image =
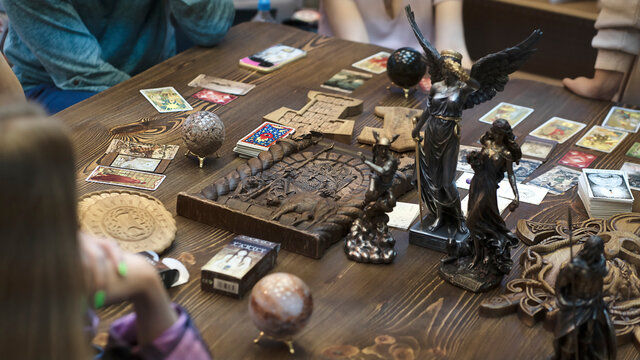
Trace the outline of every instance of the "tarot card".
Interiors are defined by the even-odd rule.
[[[593,199],[624,202],[628,203],[633,201],[633,196],[630,190],[630,187],[624,172],[620,170],[588,169],[583,169],[584,174],[586,179],[586,183],[589,197]]]
[[[507,207],[511,204],[512,200],[500,197],[497,197],[497,200],[498,210],[501,215]],[[461,201],[461,208],[463,212],[463,214],[466,218],[468,215],[468,207],[469,197],[468,195],[463,199]]]
[[[526,118],[529,115],[535,110],[530,108],[529,108],[504,102],[501,102],[495,107],[490,111],[480,118],[479,121],[491,124],[496,120],[501,119],[508,121],[512,128],[513,128]]]
[[[527,203],[535,205],[539,205],[543,201],[549,189],[529,184],[524,184],[518,183],[517,186],[519,197],[519,201],[523,203]],[[497,196],[512,200],[515,198],[513,191],[510,184],[507,180],[504,180],[499,183],[499,187],[497,192]]]
[[[620,170],[627,173],[627,176],[630,188],[636,190],[640,190],[640,164],[625,162]]]
[[[202,74],[200,74],[187,85],[191,87],[201,87],[207,89],[221,92],[234,95],[245,95],[256,86],[256,85],[209,76]]]
[[[243,138],[237,142],[237,146],[243,147],[247,147],[262,150],[267,150],[272,145],[276,143],[279,139],[287,137],[295,131],[295,129],[290,127],[285,126],[269,122],[265,122]]]
[[[640,158],[640,143],[636,142],[629,148],[629,149],[626,154],[626,156],[634,157],[636,158]]]
[[[537,139],[527,135],[524,142],[521,146],[521,150],[523,155],[537,158],[546,159],[550,153],[555,147],[557,144],[557,142],[548,140],[541,139]]]
[[[456,184],[457,188],[462,189],[467,189],[467,191],[470,187],[471,181],[474,175],[474,173],[470,172],[463,172],[461,176],[456,180]]]
[[[239,60],[239,65],[263,72],[267,73],[275,70],[291,62],[306,56],[307,52],[303,50],[280,44],[277,44],[250,56],[243,58]]]
[[[557,166],[528,182],[530,184],[545,188],[547,188],[552,194],[560,194],[566,191],[575,185],[576,185],[581,174],[580,172],[563,166]]]
[[[112,167],[142,171],[153,172],[155,171],[162,160],[160,159],[137,157],[128,155],[118,154],[114,160],[110,165]]]
[[[113,139],[110,144],[106,152],[107,153],[116,153],[140,157],[159,159],[166,159],[170,160],[174,158],[179,149],[179,145],[167,145],[157,144],[141,143],[129,141],[125,141],[118,139]]]
[[[410,227],[419,215],[419,205],[417,204],[402,202],[397,202],[392,212],[387,213],[389,219],[388,226],[406,230]]]
[[[589,166],[597,157],[597,156],[590,154],[577,151],[571,150],[564,155],[558,162],[560,164],[580,168],[585,168]]]
[[[190,104],[172,87],[163,87],[165,88],[145,89],[140,90],[143,96],[153,105],[155,109],[161,113],[174,112],[180,111],[193,110]]]
[[[558,142],[559,144],[563,143],[585,127],[585,124],[561,118],[557,117],[553,117],[534,130],[530,135],[540,138]]]
[[[582,147],[583,147],[608,153],[612,152],[616,147],[616,146],[622,142],[629,133],[623,131],[611,129],[595,125],[575,144]]]
[[[158,187],[167,176],[158,174],[157,174],[126,169],[122,169],[103,166],[98,166],[89,176],[86,181],[90,182],[121,186],[147,190],[156,190]]]
[[[471,166],[467,161],[467,155],[473,151],[481,151],[481,148],[472,146],[460,145],[460,150],[459,150],[457,166],[456,171],[469,172],[473,173]]]
[[[365,81],[371,79],[372,75],[360,72],[349,70],[343,69],[321,85],[324,88],[330,89],[336,91],[347,93],[351,93],[359,87],[363,85]]]
[[[528,178],[542,163],[541,161],[537,160],[525,159],[521,159],[518,165],[514,164],[513,168],[514,174],[516,178],[516,182],[522,182]],[[505,176],[506,179],[506,173]]]
[[[216,91],[207,89],[203,89],[192,96],[194,97],[212,103],[224,105],[228,103],[237,98],[237,96]]]
[[[640,128],[640,110],[635,110],[619,107],[613,106],[603,122],[603,126],[619,130],[636,133]]]
[[[351,65],[354,66],[353,67],[370,72],[376,74],[380,74],[386,71],[386,66],[390,53],[383,51],[378,53],[370,56]]]

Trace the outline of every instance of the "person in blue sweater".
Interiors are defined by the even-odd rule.
[[[233,22],[234,8],[232,0],[107,0],[93,1],[71,0],[0,0],[10,18],[10,26],[4,48],[5,55],[13,66],[13,70],[24,90],[26,97],[42,104],[52,114],[119,83],[144,70],[167,59],[176,54],[175,30],[170,21],[171,17],[194,44],[202,46],[213,46],[221,40]]]

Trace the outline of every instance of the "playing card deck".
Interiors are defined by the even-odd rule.
[[[257,157],[260,152],[265,151],[279,140],[288,136],[294,132],[294,128],[269,122],[265,122],[255,129],[246,136],[239,140],[233,150],[242,157]]]
[[[365,73],[349,70],[344,69],[334,75],[328,80],[321,85],[324,89],[325,88],[345,93],[351,93],[358,88],[364,84],[364,82],[372,78],[372,75]]]
[[[354,66],[353,67],[376,74],[380,74],[386,72],[386,66],[390,53],[383,51],[378,53],[370,56],[351,65]]]
[[[491,124],[496,120],[501,119],[508,121],[512,128],[513,128],[525,119],[529,115],[535,110],[530,108],[529,108],[504,102],[501,102],[495,107],[490,111],[479,119],[479,121]]]
[[[206,89],[233,95],[241,96],[246,94],[256,86],[251,84],[219,78],[200,74],[187,85],[191,87],[201,87]]]
[[[248,68],[265,73],[271,72],[289,63],[306,56],[307,52],[303,50],[280,44],[277,44],[250,56],[243,58],[239,60],[239,65]]]
[[[277,255],[280,249],[280,244],[246,236],[239,235],[226,245],[201,268],[201,290],[215,292],[240,298],[254,286],[256,282],[269,272],[276,264]]]
[[[628,132],[612,129],[611,129],[596,125],[589,130],[575,145],[608,153],[612,152],[629,134]]]
[[[158,112],[162,113],[182,111],[189,110],[193,110],[190,104],[172,87],[162,87],[164,88],[145,89],[139,90],[142,94],[153,106]]]
[[[128,187],[145,190],[156,190],[166,177],[165,175],[151,173],[132,170],[109,167],[100,165],[87,177],[86,181],[90,182]]]
[[[553,117],[537,128],[530,134],[533,136],[539,138],[558,142],[559,144],[563,143],[581,130],[586,126],[585,124],[561,118],[557,117]]]
[[[618,170],[590,169],[583,169],[579,182],[578,193],[590,217],[606,219],[619,213],[627,212],[631,212],[634,198],[629,185],[627,175],[624,171]]]

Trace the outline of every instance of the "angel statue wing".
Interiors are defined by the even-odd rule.
[[[543,34],[541,30],[536,29],[527,39],[514,47],[508,48],[499,52],[487,55],[477,61],[472,67],[470,77],[476,80],[481,86],[469,95],[465,104],[464,109],[470,108],[474,106],[492,99],[498,92],[503,90],[508,80],[508,75],[516,71],[537,49],[533,48]]]
[[[416,37],[423,49],[425,54],[425,57],[432,83],[434,83],[443,80],[441,55],[437,49],[424,37],[415,21],[415,17],[410,5],[405,6],[406,14],[410,25]]]

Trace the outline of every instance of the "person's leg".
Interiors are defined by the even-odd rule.
[[[52,115],[67,108],[96,94],[96,92],[66,90],[62,90],[51,84],[42,84],[25,91],[26,97],[42,105],[46,109],[48,114]]]

